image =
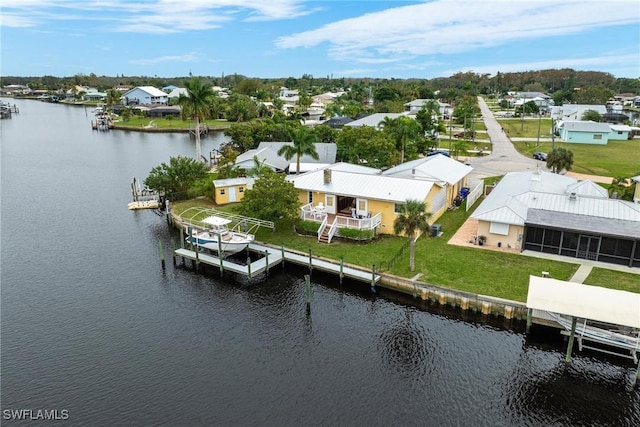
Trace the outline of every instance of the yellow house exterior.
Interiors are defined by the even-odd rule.
[[[397,215],[397,210],[408,200],[424,201],[429,209],[434,199],[443,196],[443,188],[432,182],[399,177],[391,177],[380,175],[378,170],[353,165],[341,167],[347,170],[332,170],[332,166],[288,178],[299,191],[299,201],[302,207],[302,218],[307,219],[314,219],[313,215],[321,208],[323,214],[329,214],[329,221],[337,221],[337,227],[356,228],[375,228],[378,233],[393,234],[393,225]],[[439,209],[430,216],[430,223],[435,222],[445,209]]]
[[[214,193],[213,195],[214,203],[218,205],[226,205],[224,204],[239,202],[243,199],[245,190],[251,187],[251,180],[245,177],[243,178],[235,178],[216,180],[213,181],[214,187]]]

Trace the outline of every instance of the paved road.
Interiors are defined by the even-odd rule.
[[[491,111],[482,97],[478,97],[478,102],[487,131],[489,138],[492,143],[492,152],[490,155],[481,157],[469,157],[466,162],[475,169],[471,175],[475,178],[481,178],[490,176],[503,175],[510,172],[540,169],[547,170],[545,162],[526,157],[517,152],[510,139],[504,132]]]

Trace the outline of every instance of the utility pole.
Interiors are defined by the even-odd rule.
[[[539,146],[540,140],[541,116],[540,110],[538,113],[539,117],[538,126],[537,143],[536,147],[537,146]]]

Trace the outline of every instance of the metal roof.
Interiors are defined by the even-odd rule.
[[[329,184],[324,182],[325,169],[316,170],[299,175],[291,175],[286,178],[294,184],[295,188],[307,191],[321,192],[346,196],[389,201],[403,203],[410,199],[424,201],[434,185],[433,182],[411,179],[384,176],[376,174],[366,174],[330,169],[331,176]]]
[[[427,157],[407,162],[384,171],[383,175],[443,182],[453,185],[459,182],[471,172],[473,168],[441,154]]]
[[[625,229],[631,227],[640,230],[640,205],[617,199],[609,199],[605,190],[598,190],[597,185],[586,181],[579,182],[573,178],[541,171],[507,173],[471,216],[480,220],[522,225],[534,220],[528,216],[535,210],[547,211],[551,222],[553,215],[566,214],[573,217],[575,221],[586,217],[597,218],[604,224],[608,221],[619,220],[627,223],[616,225]],[[544,224],[543,220],[536,219],[536,224]],[[629,229],[630,235],[636,235],[639,231],[633,232]]]
[[[344,126],[351,127],[369,126],[377,128],[382,121],[387,117],[394,119],[402,116],[409,117],[404,113],[375,113],[370,115],[354,121],[344,124]]]
[[[599,217],[561,212],[548,211],[537,209],[529,209],[527,213],[526,226],[536,226],[549,227],[579,232],[583,232],[587,230],[591,233],[625,238],[640,239],[640,223],[637,221],[613,218]]]
[[[549,278],[530,276],[526,306],[528,308],[548,311],[569,316],[636,328],[640,328],[640,294],[624,291],[586,285]]]
[[[567,131],[582,132],[595,132],[610,133],[611,129],[610,125],[606,123],[602,123],[590,121],[563,121],[560,127],[564,127]]]
[[[226,187],[238,185],[245,185],[249,184],[250,178],[246,177],[239,177],[237,178],[231,178],[215,180],[213,182],[214,187],[218,188],[222,187]]]

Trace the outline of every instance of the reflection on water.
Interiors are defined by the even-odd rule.
[[[177,155],[193,156],[195,143],[185,135],[90,131],[89,119],[81,109],[32,101],[17,101],[21,114],[2,123],[2,221],[1,246],[2,408],[69,409],[69,425],[481,425],[493,426],[640,425],[640,393],[629,384],[636,368],[629,361],[577,353],[570,365],[564,364],[564,346],[558,332],[523,335],[523,323],[461,312],[381,289],[371,297],[368,285],[346,281],[341,285],[336,277],[313,271],[311,314],[306,314],[305,268],[286,265],[252,281],[207,267],[200,272],[168,262],[164,272],[159,265],[158,241],[168,248],[178,239],[162,218],[145,211],[128,211],[130,177],[144,178],[151,168]],[[202,140],[205,154],[224,138],[219,135]]]

